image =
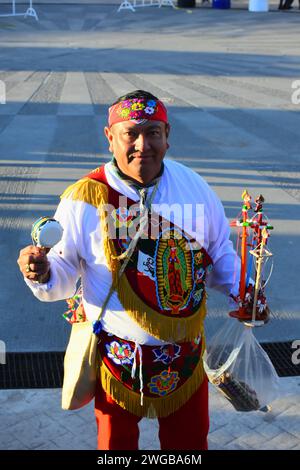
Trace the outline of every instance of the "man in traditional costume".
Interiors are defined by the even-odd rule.
[[[161,449],[200,450],[207,449],[207,436],[209,427],[208,404],[208,383],[203,367],[202,356],[205,348],[204,319],[206,312],[206,285],[219,289],[227,295],[236,295],[238,290],[236,254],[229,239],[229,226],[221,203],[213,191],[197,173],[175,161],[164,159],[167,150],[170,127],[165,106],[159,99],[145,91],[138,90],[118,99],[109,109],[108,125],[105,130],[113,160],[95,170],[65,190],[54,217],[64,228],[62,240],[47,254],[41,248],[30,246],[21,250],[18,262],[26,282],[36,297],[43,301],[54,301],[73,297],[79,278],[82,286],[82,306],[88,320],[96,320],[113,284],[114,290],[103,313],[99,330],[99,378],[95,400],[95,411],[98,428],[98,448],[105,450],[138,450],[138,424],[142,417],[158,418]],[[120,270],[126,259],[125,272],[120,277]]]

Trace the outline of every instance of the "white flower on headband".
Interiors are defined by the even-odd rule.
[[[146,107],[144,110],[145,113],[150,115],[154,113],[155,111],[153,107]]]

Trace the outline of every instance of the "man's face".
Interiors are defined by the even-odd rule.
[[[143,184],[149,183],[159,172],[161,168],[161,164],[168,147],[168,143],[169,125],[159,121],[148,121],[144,124],[137,124],[131,121],[127,121],[114,124],[109,128],[105,127],[105,134],[110,144],[109,149],[114,155],[121,171],[133,179]]]

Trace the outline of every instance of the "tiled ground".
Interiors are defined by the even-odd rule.
[[[42,450],[67,449],[96,449],[96,430],[92,404],[78,411],[67,412],[60,409],[60,389],[45,390],[0,390],[0,449],[38,449]],[[209,449],[216,449],[300,449],[300,409],[299,405],[300,377],[280,379],[282,397],[274,402],[271,411],[267,413],[260,412],[242,413],[236,412],[228,402],[214,389],[210,386],[210,407],[211,421],[209,439]],[[150,450],[159,449],[157,421],[144,419],[140,424],[140,449]]]

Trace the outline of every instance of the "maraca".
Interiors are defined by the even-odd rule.
[[[63,229],[59,222],[53,218],[49,217],[40,217],[32,226],[31,235],[33,244],[36,246],[45,248],[49,250],[54,246],[62,239]]]

